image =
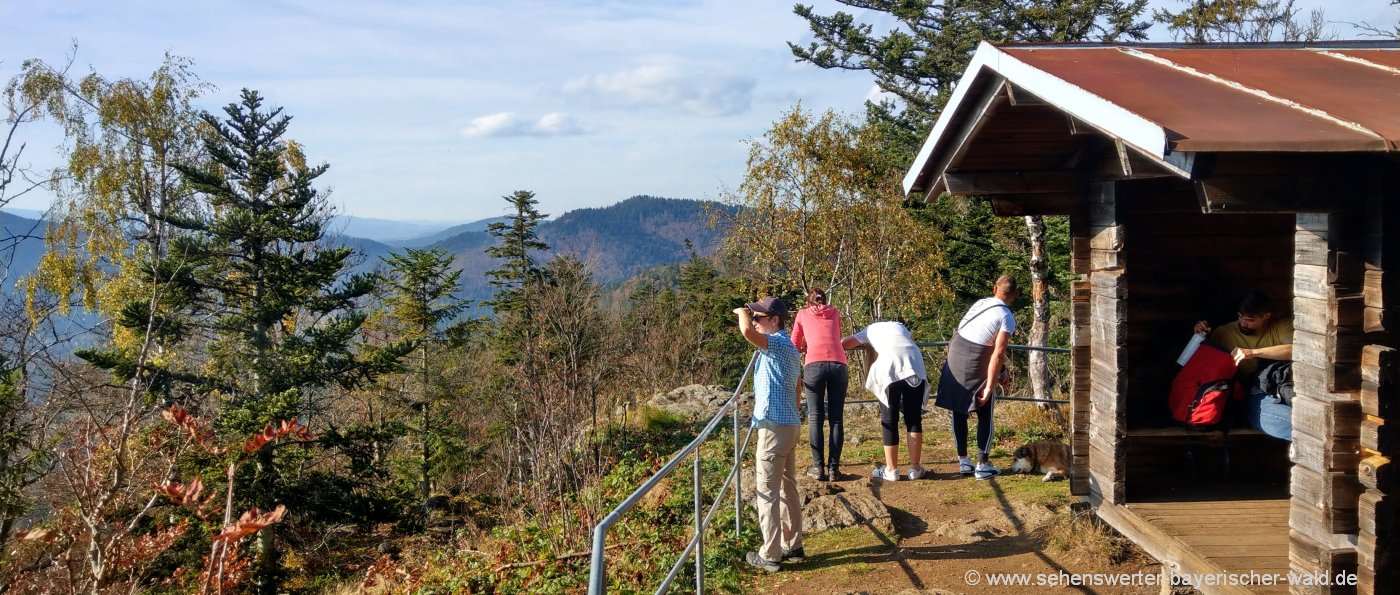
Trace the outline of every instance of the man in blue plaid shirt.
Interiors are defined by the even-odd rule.
[[[803,558],[801,504],[796,481],[796,448],[801,420],[798,387],[801,381],[800,355],[785,330],[789,310],[786,301],[773,297],[767,297],[733,311],[738,315],[738,327],[742,336],[760,350],[754,374],[755,401],[751,424],[757,431],[756,464],[756,504],[763,541],[758,552],[747,552],[746,561],[751,565],[769,572],[778,571],[782,561],[799,561]]]

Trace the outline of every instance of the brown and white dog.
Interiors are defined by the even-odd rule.
[[[1014,460],[1011,471],[1017,473],[1045,472],[1044,481],[1064,478],[1069,470],[1069,462],[1070,454],[1068,445],[1064,443],[1046,440],[1042,440],[1027,444],[1018,448],[1014,453]]]

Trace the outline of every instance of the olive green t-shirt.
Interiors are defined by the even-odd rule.
[[[1260,332],[1252,335],[1243,334],[1240,330],[1237,321],[1222,325],[1215,329],[1210,336],[1210,341],[1230,351],[1236,348],[1257,349],[1293,343],[1294,328],[1292,319],[1286,317],[1271,320],[1268,326]],[[1258,368],[1258,359],[1249,359],[1240,364],[1237,377],[1244,378],[1251,376]]]

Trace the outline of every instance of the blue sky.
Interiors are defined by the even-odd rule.
[[[93,69],[109,78],[146,78],[168,52],[194,60],[194,72],[216,88],[202,103],[211,112],[236,99],[240,87],[254,88],[295,117],[288,135],[303,143],[311,160],[331,164],[321,183],[344,214],[406,220],[468,221],[504,213],[503,196],[521,188],[536,191],[543,212],[556,215],[576,208],[607,205],[637,194],[715,200],[742,180],[747,152],[744,141],[761,135],[779,115],[800,100],[809,108],[856,112],[873,90],[868,74],[827,71],[793,61],[785,41],[807,39],[805,23],[791,12],[792,0],[516,0],[510,1],[378,0],[197,0],[186,3],[146,0],[0,0],[0,76],[8,80],[28,57],[61,64],[74,40],[78,45],[75,70]],[[1297,0],[1298,7],[1324,6],[1340,38],[1356,37],[1347,22],[1395,23],[1400,13],[1388,0]],[[28,130],[27,162],[39,167],[56,165],[57,134],[40,126]],[[45,198],[35,195],[13,203],[14,207],[43,208]],[[831,12],[836,2],[816,1],[819,11]]]

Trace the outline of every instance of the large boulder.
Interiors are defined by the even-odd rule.
[[[805,532],[818,532],[832,529],[868,525],[890,533],[893,529],[889,509],[873,494],[869,479],[856,483],[835,483],[818,481],[799,473],[797,484],[803,507],[803,523]],[[741,497],[745,503],[754,506],[755,478],[753,467],[749,464],[741,472]]]
[[[858,488],[840,493],[817,497],[803,506],[803,520],[804,530],[814,532],[866,525],[874,527],[886,533],[893,533],[893,527],[889,509],[870,491],[868,483],[863,483]]]
[[[656,394],[647,401],[646,405],[659,410],[682,416],[691,421],[709,420],[733,394],[733,390],[717,385],[697,385],[679,387],[663,394]],[[740,395],[741,404],[752,398],[750,392]]]

